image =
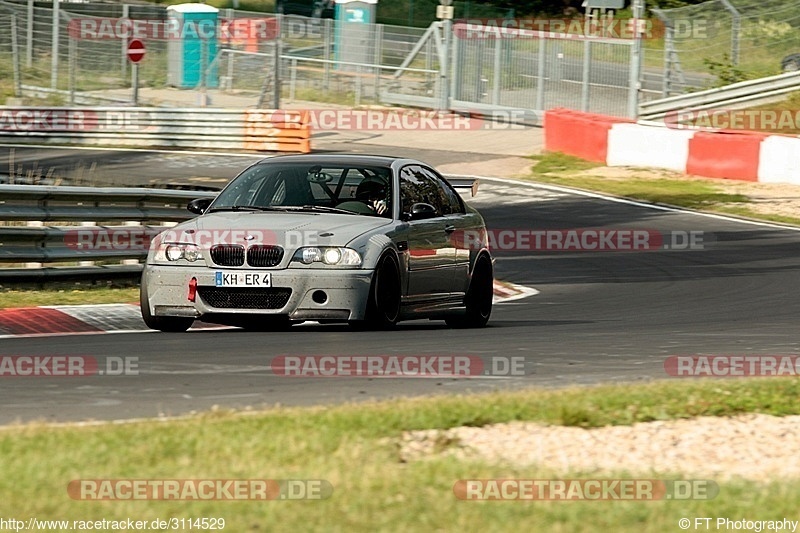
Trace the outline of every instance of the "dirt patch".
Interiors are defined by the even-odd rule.
[[[655,472],[702,476],[717,480],[736,478],[765,482],[778,478],[800,478],[800,416],[777,417],[759,414],[748,414],[732,418],[703,417],[686,420],[662,421],[589,429],[518,422],[481,427],[461,427],[449,429],[406,432],[400,444],[401,460],[414,461],[437,456],[453,456],[464,459],[475,459],[509,466],[537,466],[558,472],[617,472],[623,464],[626,471],[642,474]]]

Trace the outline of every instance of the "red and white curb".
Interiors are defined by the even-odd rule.
[[[100,304],[98,305],[71,305],[0,309],[0,338],[27,337],[84,334],[119,333],[131,333],[153,331],[146,327],[142,319],[139,306],[135,304]],[[494,282],[494,303],[502,303],[517,300],[538,294],[538,290],[514,284]],[[196,322],[192,329],[226,329],[228,327]]]

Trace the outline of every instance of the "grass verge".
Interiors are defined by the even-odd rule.
[[[0,308],[30,307],[48,305],[68,305],[91,304],[124,303],[138,302],[139,296],[139,291],[138,287],[124,288],[91,287],[93,288],[67,289],[35,290],[12,289],[0,290]]]
[[[599,163],[595,163],[561,153],[549,153],[531,157],[536,163],[532,168],[531,174],[523,179],[599,192],[631,199],[692,209],[708,211],[787,224],[800,225],[800,218],[778,214],[770,214],[757,211],[748,207],[752,200],[746,195],[738,192],[730,193],[726,187],[733,183],[722,180],[714,180],[706,178],[694,178],[676,175],[672,177],[670,172],[647,169],[642,170],[641,176],[637,176],[635,171],[623,177],[616,177],[593,175],[592,170],[604,166]],[[654,173],[660,174],[664,177],[653,177]],[[742,183],[734,182],[737,186]]]
[[[229,531],[271,530],[279,525],[302,524],[304,530],[347,531],[487,531],[498,530],[597,531],[670,531],[685,516],[726,516],[756,520],[795,515],[800,481],[755,485],[744,481],[720,482],[721,493],[712,501],[613,502],[469,502],[456,500],[451,488],[458,479],[495,478],[635,477],[636,473],[617,472],[601,473],[563,472],[546,467],[505,467],[444,457],[409,463],[400,462],[396,445],[403,431],[528,420],[587,427],[708,415],[730,415],[752,411],[784,416],[800,412],[800,382],[794,379],[770,378],[760,380],[668,381],[648,384],[412,399],[322,408],[278,408],[248,416],[214,411],[183,420],[81,427],[18,426],[0,431],[0,487],[8,508],[18,515],[75,520],[222,517]],[[66,488],[69,481],[79,479],[325,479],[335,487],[332,498],[321,501],[202,501],[82,501],[69,499]],[[678,478],[681,473],[647,473],[649,478]]]

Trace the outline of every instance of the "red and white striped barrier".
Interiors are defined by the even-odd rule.
[[[709,131],[673,128],[663,125],[634,123],[628,119],[591,114],[563,109],[554,109],[545,113],[545,150],[561,152],[608,165],[666,169],[706,177],[774,183],[800,184],[800,137],[744,131]]]

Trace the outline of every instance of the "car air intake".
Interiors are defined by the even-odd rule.
[[[211,258],[214,263],[221,266],[231,266],[229,267],[242,266],[244,263],[244,247],[240,245],[219,244],[211,247]]]
[[[210,307],[222,309],[281,309],[286,305],[292,293],[292,289],[288,288],[230,288],[208,287],[198,287],[198,294]]]
[[[284,249],[280,246],[266,245],[254,245],[247,249],[247,264],[253,267],[273,267],[279,265],[284,255]]]

